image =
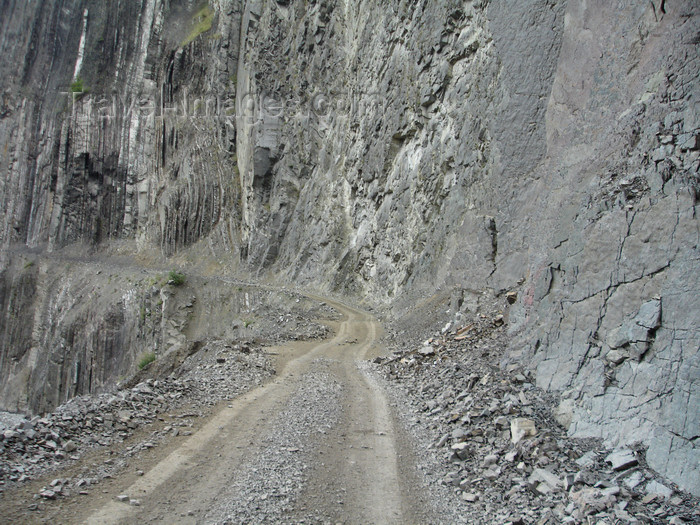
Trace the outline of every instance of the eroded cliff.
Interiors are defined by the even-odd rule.
[[[478,308],[480,296],[518,293],[506,314],[511,340],[510,360],[519,360],[536,370],[538,385],[562,393],[561,415],[574,436],[601,436],[614,443],[643,441],[650,466],[697,494],[700,376],[698,217],[700,18],[692,1],[610,2],[366,1],[295,1],[197,2],[148,0],[94,5],[88,1],[53,1],[42,3],[6,2],[2,4],[3,102],[0,124],[3,267],[6,295],[30,313],[35,276],[16,261],[18,245],[49,251],[77,241],[99,253],[119,238],[134,252],[194,257],[204,249],[226,267],[349,295],[403,313],[416,299],[438,293],[453,294],[453,316]],[[19,351],[9,341],[26,339],[42,349],[42,335],[25,333],[5,307],[3,356]]]

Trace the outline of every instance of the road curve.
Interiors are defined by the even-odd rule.
[[[115,500],[91,512],[83,522],[90,524],[154,523],[210,523],[211,510],[226,503],[221,500],[237,497],[229,491],[235,474],[252,457],[264,453],[266,438],[272,430],[270,424],[294,395],[299,385],[299,379],[320,360],[326,363],[335,380],[342,385],[341,413],[337,423],[323,436],[309,436],[311,454],[306,479],[285,521],[294,522],[312,516],[344,523],[414,523],[426,521],[425,510],[412,488],[410,454],[396,454],[404,437],[398,435],[385,394],[361,366],[370,351],[375,351],[381,328],[376,319],[366,312],[323,298],[313,297],[323,300],[341,312],[344,317],[333,338],[307,346],[298,355],[286,362],[274,380],[230,402],[227,407],[214,414],[204,426],[123,491],[141,502],[141,506],[131,506]],[[267,522],[265,515],[255,517],[255,522]]]

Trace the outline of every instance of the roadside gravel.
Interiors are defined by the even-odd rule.
[[[315,359],[308,372],[294,380],[295,392],[275,419],[268,434],[262,441],[263,448],[238,467],[229,484],[218,494],[217,499],[220,503],[212,508],[203,519],[204,523],[221,524],[252,523],[288,523],[287,518],[303,486],[318,440],[337,422],[341,408],[339,401],[342,393],[342,386],[329,372],[328,359]]]

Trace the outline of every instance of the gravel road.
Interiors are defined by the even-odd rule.
[[[376,341],[382,330],[375,319],[365,312],[337,303],[331,304],[345,316],[332,339],[290,348],[275,379],[228,404],[170,454],[134,481],[132,477],[112,484],[119,493],[98,498],[86,506],[75,521],[98,524],[149,523],[413,523],[440,522],[429,505],[430,497],[418,480],[412,446],[396,424],[383,391],[360,363],[382,351]]]

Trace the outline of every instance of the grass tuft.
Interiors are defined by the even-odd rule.
[[[138,366],[139,370],[141,370],[148,366],[148,365],[156,360],[156,356],[154,352],[148,352],[144,354],[143,354],[139,361]]]
[[[201,9],[193,16],[192,21],[194,25],[190,33],[181,43],[180,47],[185,47],[202,34],[211,30],[215,13],[213,9],[208,5],[207,5]]]

